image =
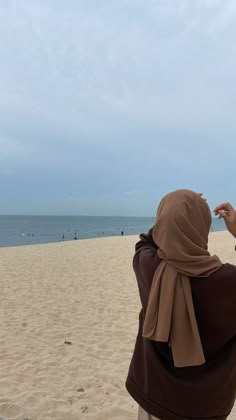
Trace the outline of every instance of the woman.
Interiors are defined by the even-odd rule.
[[[127,390],[139,405],[139,420],[176,420],[201,419],[222,420],[227,418],[234,404],[236,392],[236,267],[229,264],[222,264],[218,256],[211,256],[207,250],[208,236],[211,224],[211,213],[206,201],[198,194],[188,190],[178,190],[165,196],[158,207],[156,225],[146,234],[141,234],[136,247],[133,263],[138,285],[142,307],[139,317],[139,329],[126,383]],[[230,204],[225,203],[215,208],[215,214],[224,218],[229,231],[236,237],[236,213]]]

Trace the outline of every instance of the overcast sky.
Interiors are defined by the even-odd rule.
[[[154,216],[160,198],[171,190],[186,188],[205,193],[211,208],[225,200],[236,203],[236,0],[19,0],[0,0],[0,176],[1,214],[53,214]]]

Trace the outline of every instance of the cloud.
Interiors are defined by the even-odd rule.
[[[135,5],[133,1],[123,2],[92,2],[92,6],[86,6],[84,2],[76,5],[73,1],[66,7],[64,2],[46,2],[43,6],[37,1],[26,1],[23,6],[16,2],[9,0],[9,4],[2,13],[1,26],[1,34],[4,41],[0,48],[3,63],[0,76],[1,88],[3,95],[0,103],[5,106],[7,93],[18,98],[12,101],[13,111],[22,113],[25,120],[28,115],[53,125],[57,123],[80,133],[104,133],[104,124],[107,123],[107,129],[111,132],[115,123],[131,121],[139,119],[147,123],[157,123],[162,127],[169,123],[176,128],[185,126],[194,127],[207,124],[217,118],[218,123],[233,122],[232,99],[229,95],[230,79],[226,84],[225,77],[233,78],[234,59],[231,52],[235,50],[233,39],[235,31],[232,19],[235,13],[231,2],[196,2],[178,1],[174,3],[166,1],[140,1]],[[221,28],[217,36],[213,28]],[[229,66],[225,67],[225,60],[229,62]]]
[[[185,183],[195,188],[209,180],[209,186],[218,178],[218,186],[229,181],[236,149],[235,142],[235,68],[236,64],[235,25],[236,6],[232,0],[178,0],[174,2],[169,0],[103,0],[99,1],[49,0],[42,2],[38,0],[2,0],[0,12],[0,55],[1,59],[0,76],[0,161],[2,177],[10,178],[9,185],[13,190],[21,185],[27,185],[27,195],[31,195],[32,187],[27,179],[36,185],[42,202],[43,190],[47,188],[56,195],[59,190],[63,196],[84,197],[84,209],[89,208],[98,191],[104,198],[104,205],[109,202],[108,196],[118,204],[111,192],[132,198],[133,206],[137,204],[134,191],[163,192],[167,189],[180,187]],[[102,211],[103,201],[97,198],[94,202]],[[90,201],[86,201],[86,191],[90,191]]]

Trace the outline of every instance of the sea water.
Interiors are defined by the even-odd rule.
[[[25,245],[56,242],[62,241],[77,240],[90,238],[114,236],[121,236],[121,231],[125,235],[137,235],[143,232],[147,232],[152,227],[155,222],[155,218],[151,217],[142,217],[84,216],[0,216],[0,245],[5,247],[10,246]],[[217,231],[226,230],[224,221],[213,217],[212,222],[212,230]]]

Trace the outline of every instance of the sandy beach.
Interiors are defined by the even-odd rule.
[[[0,248],[1,298],[0,311],[1,326],[0,345],[0,418],[19,420],[25,419],[34,420],[136,420],[137,406],[126,391],[124,385],[137,331],[140,306],[135,277],[132,268],[132,259],[137,236],[126,236],[7,248]],[[215,232],[210,234],[209,248],[211,253],[219,255],[222,261],[236,264],[235,239],[227,232]],[[236,410],[229,418],[236,418]]]

